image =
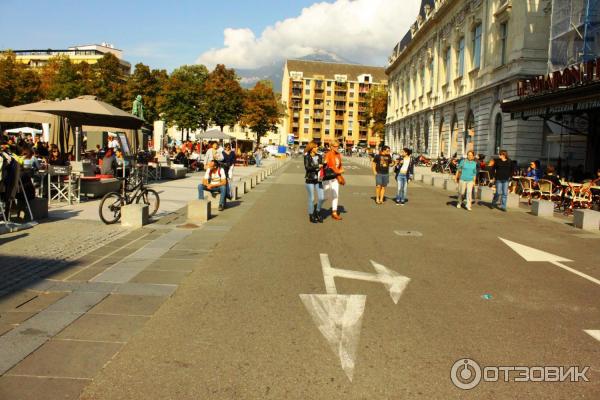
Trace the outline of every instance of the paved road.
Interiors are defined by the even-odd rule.
[[[446,191],[412,185],[409,203],[402,208],[389,201],[379,207],[371,200],[373,179],[365,167],[351,168],[341,194],[344,222],[326,219],[324,224],[309,224],[305,209],[302,165],[296,159],[272,180],[263,184],[253,205],[239,218],[208,257],[204,257],[171,297],[83,392],[82,399],[476,399],[593,399],[600,394],[600,342],[583,330],[600,330],[600,285],[548,262],[527,262],[498,237],[574,260],[562,263],[594,278],[600,278],[598,235],[584,235],[565,224],[538,219],[520,210],[506,214],[479,205],[471,213],[456,209]],[[457,389],[449,379],[453,362],[468,356],[484,366],[590,366],[588,383],[502,383],[483,382],[470,392]],[[327,254],[332,268],[364,272],[324,282],[323,254]],[[399,236],[395,231],[419,232],[423,236]],[[396,305],[388,289],[401,296]],[[342,271],[324,269],[331,277]],[[411,279],[403,292],[404,276]]]

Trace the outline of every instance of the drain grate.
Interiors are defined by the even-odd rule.
[[[394,233],[399,236],[412,237],[421,237],[424,235],[420,232],[416,231],[405,231],[398,230],[394,231]]]

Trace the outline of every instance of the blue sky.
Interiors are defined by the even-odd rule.
[[[394,47],[397,35],[398,41],[414,18],[410,17],[405,24],[390,19],[387,27],[381,18],[395,18],[395,8],[400,19],[406,19],[407,3],[420,3],[420,0],[333,0],[318,3],[308,0],[247,0],[198,1],[184,0],[161,1],[115,0],[0,0],[0,49],[32,49],[65,48],[71,45],[108,42],[123,50],[125,59],[132,63],[143,62],[153,68],[165,68],[169,70],[183,64],[191,64],[199,61],[209,65],[221,62],[234,67],[254,67],[275,61],[279,57],[298,56],[320,48],[360,62],[382,62],[386,53]],[[355,30],[344,20],[360,14],[360,24]],[[381,35],[390,35],[390,26],[394,37],[386,37],[381,48],[374,51],[369,44],[381,45]],[[327,25],[334,25],[333,31],[319,31]],[[369,42],[360,42],[367,35]],[[385,25],[380,28],[373,27],[381,24]],[[341,35],[335,33],[339,28]]]

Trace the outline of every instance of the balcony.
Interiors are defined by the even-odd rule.
[[[324,99],[324,94],[322,93],[315,93],[313,97],[315,98],[313,99]]]
[[[334,99],[334,101],[344,102],[346,101],[346,97],[344,96],[335,96]]]
[[[345,92],[348,90],[347,83],[338,83],[336,82],[334,86],[334,90],[337,91],[341,91]]]
[[[303,88],[303,84],[300,82],[295,82],[292,84],[292,88],[294,89],[298,89],[302,90]]]
[[[324,109],[324,105],[322,103],[320,104],[314,104],[313,107],[314,110],[322,110]]]
[[[346,109],[346,103],[344,102],[336,102],[334,105],[334,109],[337,110],[345,111]]]
[[[312,137],[314,139],[321,139],[321,132],[314,132],[313,130]]]
[[[299,128],[299,123],[296,122],[292,124],[292,127],[295,128]]]
[[[296,99],[300,98],[301,100],[302,96],[302,92],[300,91],[293,91],[291,94],[291,98]]]
[[[364,141],[368,140],[368,135],[366,134],[360,134],[359,136],[359,140]]]
[[[301,109],[302,107],[302,102],[292,102],[291,107],[293,109]]]

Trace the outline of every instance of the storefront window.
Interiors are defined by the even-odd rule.
[[[499,154],[502,144],[502,128],[503,130],[502,123],[503,123],[502,119],[502,115],[500,113],[496,115],[495,126],[495,131],[494,150],[495,154]]]

